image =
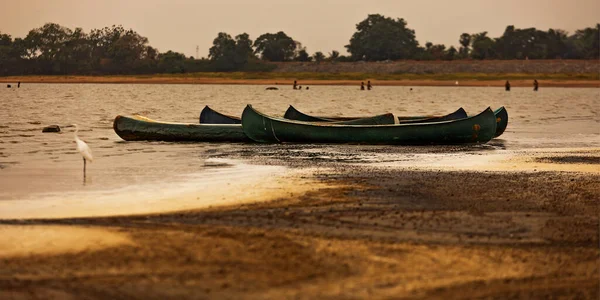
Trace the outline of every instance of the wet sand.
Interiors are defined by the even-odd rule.
[[[2,228],[27,225],[104,230],[122,235],[128,243],[107,247],[42,255],[0,256],[0,299],[59,298],[183,298],[274,299],[297,298],[414,298],[431,299],[454,298],[567,298],[598,299],[600,268],[599,231],[600,157],[597,150],[580,150],[519,156],[572,167],[558,171],[539,171],[530,165],[510,171],[496,170],[497,166],[478,169],[413,168],[400,165],[381,166],[365,164],[360,158],[349,156],[342,160],[330,155],[326,147],[306,149],[286,145],[270,152],[250,149],[228,153],[231,158],[251,158],[256,164],[286,165],[291,168],[320,167],[312,176],[300,176],[296,181],[317,180],[318,188],[298,194],[283,194],[276,200],[171,213],[137,216],[20,220],[1,220]],[[431,149],[416,148],[415,152],[430,153]],[[395,149],[382,147],[375,150],[383,153]]]
[[[28,83],[93,83],[116,84],[211,84],[234,85],[248,85],[285,86],[292,86],[294,79],[282,73],[280,78],[266,79],[239,79],[206,77],[164,76],[18,76],[0,77],[0,83],[14,83],[19,81],[23,84]],[[361,81],[371,80],[374,86],[456,86],[456,80],[431,80],[427,79],[417,80],[378,80],[366,78]],[[578,88],[591,87],[596,88],[600,87],[600,81],[596,80],[584,80],[575,79],[571,80],[540,80],[540,88],[549,87],[580,87]],[[329,80],[307,79],[300,82],[303,86],[320,85],[360,86],[361,80]],[[468,87],[504,87],[505,80],[493,80],[459,79],[459,86]],[[511,80],[511,87],[532,87],[532,80]]]

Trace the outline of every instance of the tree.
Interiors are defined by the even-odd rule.
[[[454,60],[457,56],[458,52],[454,46],[451,46],[446,52],[445,56],[444,57],[445,60]]]
[[[432,58],[432,59],[439,60],[444,59],[446,56],[446,49],[445,45],[441,44],[437,44],[430,47],[429,52]]]
[[[547,45],[548,35],[546,32],[538,30],[534,28],[518,29],[511,25],[506,28],[504,33],[500,38],[496,39],[495,46],[495,52],[498,58],[509,59],[522,59],[526,58],[541,59],[548,57],[548,43]]]
[[[263,60],[279,62],[293,60],[296,48],[296,42],[290,37],[280,30],[277,34],[265,33],[257,38],[254,43],[255,53],[260,53]]]
[[[150,56],[154,54],[152,50],[148,51],[148,39],[140,35],[131,29],[127,30],[120,25],[111,27],[107,27],[100,29],[95,29],[91,31],[88,38],[92,50],[92,61],[94,65],[94,69],[103,73],[120,74],[137,73],[138,67],[142,66],[147,69],[146,65],[153,62]]]
[[[316,62],[320,62],[324,60],[325,60],[325,55],[320,51],[314,53],[313,57]]]
[[[331,50],[333,51],[329,53],[329,55],[328,60],[333,61],[335,61],[339,58],[340,54],[338,51],[334,50]]]
[[[462,58],[466,58],[469,56],[469,52],[470,50],[469,46],[471,43],[471,35],[467,33],[464,33],[460,36],[459,41],[460,45],[461,43],[461,47],[459,49],[459,53]]]
[[[569,51],[572,57],[573,58],[600,59],[600,40],[599,42],[600,34],[600,24],[598,24],[594,27],[589,27],[581,30],[577,30],[573,36],[569,37],[568,44],[569,42]]]
[[[302,49],[298,51],[295,58],[294,59],[295,61],[306,62],[310,61],[312,60],[312,56],[311,58],[308,53],[305,49]]]
[[[219,71],[230,71],[239,69],[246,65],[250,57],[253,57],[252,45],[252,41],[247,33],[240,34],[236,36],[235,40],[228,34],[221,31],[213,41],[213,45],[209,50],[209,58],[214,64],[215,68]]]
[[[403,59],[412,58],[418,51],[418,43],[415,38],[415,33],[413,29],[408,28],[405,20],[400,18],[396,19],[388,18],[378,14],[371,14],[364,20],[356,25],[357,30],[350,39],[350,43],[346,47],[354,60],[362,60],[373,61]]]
[[[170,50],[165,53],[160,54],[158,58],[159,59],[158,64],[158,68],[161,73],[185,73],[185,62],[186,58],[184,54],[178,53]]]
[[[564,30],[556,29],[549,29],[547,36],[547,41],[546,41],[548,49],[548,54],[546,58],[554,59],[557,58],[568,58],[568,44],[567,46],[568,38],[568,34]]]
[[[209,50],[209,59],[215,61],[225,57],[227,57],[235,52],[235,47],[236,43],[234,39],[228,34],[224,32],[220,32],[217,37],[213,41],[213,46]]]
[[[494,45],[494,41],[487,36],[487,32],[483,32],[476,34],[472,35],[471,40],[472,46],[471,57],[475,59],[488,59],[494,57],[494,50],[493,52]]]
[[[236,57],[235,61],[237,66],[245,65],[249,59],[255,58],[252,46],[253,42],[252,41],[247,33],[243,33],[235,36],[236,44],[235,49]]]
[[[0,31],[0,75],[9,75],[11,72],[11,68],[15,63],[15,57],[13,57],[12,48],[13,43],[11,35],[6,34],[2,34]]]
[[[431,42],[426,42],[425,46],[425,50],[428,51],[430,51],[431,47],[432,49],[433,43]]]
[[[235,69],[236,45],[236,41],[228,34],[224,32],[220,32],[217,37],[213,41],[213,46],[209,50],[209,58],[215,65],[218,70],[223,71],[227,71]]]

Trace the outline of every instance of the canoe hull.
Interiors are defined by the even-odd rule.
[[[113,122],[113,128],[116,134],[126,141],[186,141],[209,142],[252,142],[244,133],[240,124],[196,124],[174,123],[160,122],[139,116],[128,117],[118,115]]]
[[[503,134],[503,133],[507,127],[508,123],[508,114],[506,109],[504,106],[499,108],[494,111],[494,115],[496,116],[497,127],[495,135],[495,137],[497,137]]]
[[[242,126],[247,136],[256,142],[271,143],[287,142],[294,143],[335,143],[368,144],[422,145],[433,144],[449,144],[484,143],[493,138],[496,131],[496,120],[494,114],[489,108],[477,116],[454,121],[431,123],[399,124],[395,125],[370,125],[364,126],[303,122],[268,116],[256,111],[249,104],[245,109],[242,116]]]
[[[214,110],[208,106],[205,106],[203,110],[201,111],[199,119],[199,124],[241,124],[241,119],[237,117],[223,114]]]

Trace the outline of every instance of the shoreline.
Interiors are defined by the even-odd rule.
[[[82,235],[93,229],[98,232],[90,242],[98,244],[68,251],[58,244],[58,253],[36,254],[29,251],[21,255],[2,257],[3,268],[0,272],[0,298],[50,298],[57,295],[79,298],[182,298],[195,297],[248,299],[327,298],[377,298],[400,297],[445,298],[459,293],[495,298],[547,298],[556,294],[597,298],[598,250],[598,207],[587,198],[599,192],[598,175],[571,174],[558,172],[518,173],[489,172],[382,170],[366,167],[349,170],[341,169],[318,173],[314,176],[331,187],[277,200],[173,213],[138,216],[24,220],[0,220],[0,228],[11,231],[52,229],[79,230]],[[18,249],[7,249],[11,253],[18,253]]]
[[[255,85],[274,86],[291,89],[294,79],[279,72],[274,78],[250,78],[246,79],[240,78],[189,76],[165,76],[161,75],[125,76],[18,76],[0,77],[0,83],[15,84],[20,81],[22,84],[33,83],[76,84],[188,84],[235,85]],[[403,79],[372,79],[366,75],[365,79],[298,79],[298,84],[304,86],[328,85],[347,86],[360,86],[361,82],[370,80],[374,86],[421,86],[444,87],[504,87],[505,80],[493,79],[471,79],[463,77],[452,79],[430,79],[423,75],[424,79]],[[539,79],[540,88],[553,87],[600,88],[600,80],[578,79]],[[532,87],[533,79],[510,79],[511,75],[507,74],[512,87]],[[459,84],[455,85],[458,80]]]

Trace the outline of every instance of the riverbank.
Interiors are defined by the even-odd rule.
[[[534,79],[538,80],[541,88],[546,87],[600,87],[600,77],[597,73],[583,74],[470,74],[466,73],[452,74],[375,74],[353,73],[280,73],[271,72],[265,73],[252,73],[235,72],[231,73],[210,73],[170,74],[115,76],[18,76],[0,77],[0,82],[10,84],[15,88],[18,81],[22,84],[33,83],[67,83],[118,84],[228,84],[251,85],[280,86],[291,86],[296,79],[300,85],[306,86],[319,85],[339,85],[358,86],[362,82],[369,80],[376,86],[459,86],[486,87],[490,86],[503,87],[506,80],[510,80],[512,87],[531,87]]]
[[[38,235],[47,226],[54,234],[64,227],[65,234],[90,230],[85,242],[103,246],[48,253],[20,253],[14,249],[0,258],[0,299],[48,298],[242,298],[246,299],[329,298],[455,298],[461,295],[485,298],[597,298],[600,251],[597,247],[600,210],[596,199],[600,191],[600,174],[575,171],[578,165],[600,163],[597,149],[556,153],[551,162],[573,166],[569,172],[542,171],[448,170],[424,168],[372,166],[353,159],[341,161],[324,148],[305,151],[315,159],[308,161],[301,155],[292,156],[284,149],[276,153],[238,152],[237,156],[254,158],[257,163],[284,164],[293,169],[308,165],[320,167],[310,178],[319,181],[319,188],[298,194],[283,195],[274,201],[249,203],[190,211],[137,216],[20,220],[0,220],[0,230],[13,227],[27,234],[27,230]],[[89,240],[94,230],[96,237],[106,235],[105,239]],[[575,155],[584,159],[569,159]]]

